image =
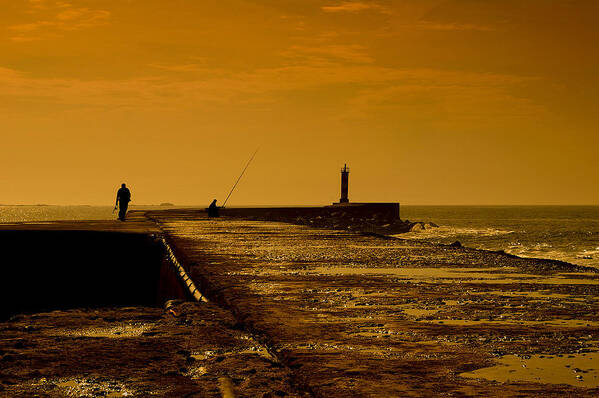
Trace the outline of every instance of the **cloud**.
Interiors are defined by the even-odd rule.
[[[69,8],[66,10],[61,12],[56,15],[57,21],[64,21],[64,27],[70,29],[91,27],[105,23],[112,13],[104,10],[93,10],[86,8]]]
[[[334,95],[337,111],[333,117],[340,120],[367,120],[373,123],[395,120],[413,121],[463,127],[496,124],[542,114],[545,110],[534,101],[512,94],[535,78],[498,74],[450,71],[417,68],[401,69],[365,64],[315,60],[308,57],[297,64],[235,72],[222,69],[203,69],[199,64],[165,65],[151,65],[157,71],[153,76],[118,80],[38,79],[12,69],[0,68],[0,85],[3,89],[0,99],[0,109],[9,112],[11,107],[26,104],[27,109],[38,104],[49,109],[63,108],[70,111],[79,109],[100,110],[182,111],[186,109],[216,114],[246,107],[258,106],[262,109],[273,109],[283,103],[299,101],[297,105],[309,98]],[[181,78],[176,80],[160,71],[183,72]]]
[[[14,80],[21,77],[22,75],[23,74],[13,69],[8,68],[0,67],[0,81],[6,82],[7,81]]]
[[[323,11],[332,13],[339,12],[349,12],[354,13],[369,10],[383,11],[386,9],[379,4],[371,2],[357,1],[344,1],[340,3],[335,5],[322,6],[321,8]]]
[[[446,31],[491,31],[495,30],[493,27],[473,24],[449,23],[439,23],[427,21],[421,21],[417,23],[410,26],[412,26],[417,29],[429,30]]]
[[[28,5],[30,9],[38,9],[36,10],[42,9],[46,9],[48,6],[49,1],[47,0],[28,0]]]
[[[396,71],[395,76],[382,84],[373,84],[362,89],[348,100],[348,111],[345,117],[374,120],[387,118],[393,115],[404,115],[405,120],[430,123],[437,126],[454,127],[464,129],[497,126],[506,122],[528,119],[532,116],[546,115],[547,111],[543,106],[530,99],[514,94],[515,89],[539,80],[537,77],[525,77],[502,74],[447,71],[431,69],[408,69],[401,71]]]
[[[373,63],[374,59],[367,53],[367,48],[361,45],[351,45],[329,44],[312,47],[296,45],[291,46],[287,51],[283,52],[283,55],[290,58],[297,58],[312,57],[325,60],[327,59],[348,61],[354,63]]]
[[[39,29],[46,27],[51,27],[56,26],[56,22],[46,21],[37,21],[39,22],[25,24],[15,25],[8,27],[8,29],[17,32],[22,33],[26,33],[33,32]]]
[[[75,8],[69,3],[62,1],[36,0],[29,0],[30,11],[33,15],[39,12],[51,13],[50,17],[33,22],[9,26],[8,29],[14,33],[10,40],[17,42],[23,42],[47,39],[51,38],[62,37],[65,32],[76,31],[102,25],[107,23],[111,15],[109,11],[86,8]]]
[[[193,63],[187,64],[177,64],[173,65],[159,64],[149,64],[150,67],[162,70],[174,72],[212,72],[212,69],[207,68],[205,64]]]

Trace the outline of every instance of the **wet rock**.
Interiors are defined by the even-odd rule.
[[[425,230],[424,225],[423,223],[419,222],[418,223],[414,223],[410,228],[410,232],[419,232]]]
[[[169,300],[165,302],[164,307],[165,310],[168,310],[183,303],[183,300]]]

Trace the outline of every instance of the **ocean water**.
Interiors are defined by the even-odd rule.
[[[117,218],[117,211],[113,212],[113,206],[88,206],[84,205],[76,206],[59,206],[47,205],[25,206],[0,206],[0,223],[13,223],[53,221],[68,220],[109,220]],[[163,209],[174,208],[171,206],[136,206],[134,205],[129,207],[130,210],[151,209]]]
[[[401,206],[401,218],[413,221],[429,221],[438,224],[439,228],[430,230],[399,235],[403,238],[414,239],[447,244],[457,241],[468,247],[492,250],[503,250],[508,253],[524,257],[546,258],[560,260],[576,264],[599,268],[599,206]]]
[[[0,223],[32,222],[66,220],[106,220],[116,218],[112,213],[113,207],[107,206],[44,206],[0,206]]]
[[[524,257],[549,258],[599,268],[599,206],[401,206],[401,218],[416,221],[429,221],[438,224],[440,228],[424,231],[398,235],[403,238],[414,239],[446,244],[458,241],[468,247],[492,250],[504,250],[509,253]],[[0,206],[0,223],[53,221],[58,220],[102,220],[117,219],[110,206]],[[156,206],[132,206],[131,209],[164,209],[170,207]]]

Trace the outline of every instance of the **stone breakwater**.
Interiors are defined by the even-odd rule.
[[[161,227],[190,273],[211,300],[230,310],[243,327],[254,335],[291,373],[291,377],[297,388],[318,397],[463,396],[597,396],[599,391],[599,325],[599,275],[589,269],[565,263],[520,258],[499,253],[423,243],[339,230],[318,229],[284,223],[246,220],[235,218],[207,219],[190,212],[173,211],[150,215]]]
[[[382,217],[372,216],[354,216],[343,211],[333,212],[330,216],[324,216],[304,217],[300,216],[292,218],[284,218],[276,219],[265,217],[248,217],[249,220],[274,221],[285,222],[298,225],[305,225],[311,227],[338,230],[346,230],[360,232],[374,233],[384,235],[392,235],[410,232],[417,232],[437,228],[439,226],[431,222],[412,222],[408,220],[388,220]]]
[[[284,222],[299,225],[305,225],[317,228],[375,233],[383,235],[399,234],[409,232],[415,232],[439,227],[431,222],[414,222],[400,219],[399,203],[356,203],[352,204],[317,207],[260,208],[227,208],[220,212],[225,216],[257,221],[271,221]]]

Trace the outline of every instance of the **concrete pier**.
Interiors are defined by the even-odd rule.
[[[278,222],[254,221],[224,213],[222,218],[208,219],[203,211],[173,210],[132,214],[132,224],[113,222],[7,226],[0,229],[71,230],[102,229],[158,237],[167,241],[174,256],[208,302],[174,302],[162,308],[142,307],[81,308],[19,316],[0,324],[1,379],[0,394],[61,396],[68,387],[82,393],[97,388],[112,394],[124,391],[135,396],[154,394],[165,396],[313,396],[323,397],[460,396],[596,396],[599,392],[599,367],[592,365],[599,350],[599,274],[594,270],[555,261],[524,259],[499,253],[420,243],[345,231],[318,229]]]
[[[367,219],[378,218],[388,222],[392,222],[400,219],[400,207],[399,203],[339,203],[328,206],[283,207],[264,207],[242,208],[227,208],[221,209],[221,214],[230,217],[267,219],[270,221],[280,221],[285,222],[294,220],[298,218],[331,218],[341,216],[348,218],[362,218]]]
[[[151,214],[168,236],[194,279],[198,280],[207,297],[233,312],[248,330],[260,337],[271,353],[292,370],[294,380],[302,389],[316,396],[424,396],[447,395],[504,396],[559,396],[563,394],[590,396],[598,392],[599,380],[596,370],[579,379],[559,358],[570,356],[570,367],[589,363],[583,353],[599,349],[593,340],[599,336],[598,303],[591,298],[599,291],[599,276],[595,271],[555,261],[524,259],[497,253],[433,245],[339,231],[316,230],[305,226],[231,219],[207,220],[186,212],[171,211]],[[495,382],[486,372],[476,373],[477,369],[490,368],[500,357],[515,361],[516,375],[510,373],[507,364],[504,383]],[[523,374],[519,357],[540,360],[547,358],[546,372]],[[566,300],[556,300],[562,294],[569,296]]]

